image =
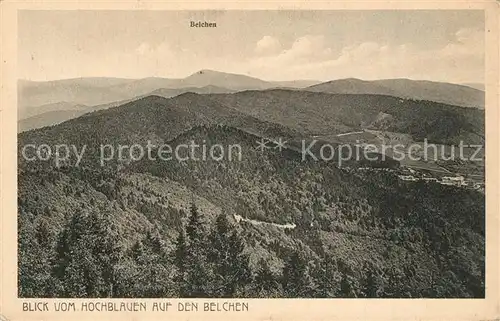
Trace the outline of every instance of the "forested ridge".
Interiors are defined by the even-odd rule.
[[[19,296],[24,297],[372,297],[484,297],[484,195],[476,191],[429,183],[401,182],[393,173],[381,171],[360,171],[338,168],[327,162],[301,161],[300,155],[293,150],[273,151],[261,155],[255,148],[256,136],[229,126],[200,126],[180,134],[171,141],[172,145],[200,139],[225,145],[237,142],[243,145],[244,159],[240,162],[221,161],[193,162],[138,162],[127,165],[96,167],[92,161],[80,167],[20,166],[18,183],[19,263]],[[269,225],[234,221],[233,214],[263,222],[296,223],[296,229],[284,229]]]

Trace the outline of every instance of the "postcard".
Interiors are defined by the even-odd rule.
[[[252,3],[242,2],[193,3],[171,2],[3,1],[0,5],[2,30],[1,71],[1,273],[0,320],[494,320],[500,318],[498,279],[499,210],[498,5],[495,1],[448,2],[282,2]]]

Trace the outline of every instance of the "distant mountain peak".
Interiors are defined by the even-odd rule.
[[[232,75],[234,74],[223,72],[217,71],[209,69],[202,69],[192,74],[191,76],[208,75]]]
[[[168,98],[166,98],[156,94],[152,94],[145,96],[131,102],[126,103],[125,105],[127,104],[131,104],[135,102],[157,103],[162,103],[168,101]]]
[[[349,78],[341,79],[337,79],[337,81],[343,81],[341,80],[348,81],[360,81],[364,82],[366,81],[358,78],[350,77]]]
[[[188,98],[192,98],[201,96],[200,94],[190,91],[186,92],[180,94],[175,97],[180,98],[185,97]]]

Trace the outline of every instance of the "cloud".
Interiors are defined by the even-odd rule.
[[[322,81],[352,77],[364,79],[397,78],[424,79],[460,83],[484,81],[484,30],[477,28],[463,28],[456,31],[448,42],[436,47],[415,45],[410,39],[407,43],[382,42],[378,38],[337,47],[327,35],[315,34],[303,35],[286,44],[277,38],[266,34],[256,42],[249,45],[250,56],[245,51],[237,55],[223,48],[214,55],[198,48],[191,48],[182,42],[176,42],[173,38],[168,40],[133,42],[126,47],[103,51],[98,50],[74,51],[69,46],[57,60],[52,59],[57,52],[54,46],[41,47],[36,50],[21,52],[20,60],[27,71],[39,74],[38,79],[46,79],[65,78],[91,76],[140,77],[158,76],[163,77],[181,78],[201,69],[211,69],[249,75],[267,80],[313,79]],[[188,44],[194,40],[185,40]]]
[[[331,49],[325,46],[324,36],[317,36],[308,35],[297,38],[288,49],[282,51],[274,55],[258,56],[250,60],[250,65],[257,69],[264,69],[272,65],[275,69],[280,68],[287,68],[294,65],[299,65],[306,64],[312,61],[324,61],[331,58]]]
[[[143,42],[135,47],[131,47],[127,50],[119,50],[102,54],[89,56],[78,59],[82,65],[93,66],[91,68],[84,68],[73,73],[85,76],[86,69],[92,72],[99,69],[99,76],[105,76],[112,75],[116,77],[129,77],[132,75],[137,78],[155,76],[163,76],[176,68],[180,64],[188,64],[181,60],[182,56],[176,53],[167,42],[163,42],[156,44],[152,44],[148,42]]]
[[[274,54],[280,51],[281,51],[281,45],[278,39],[275,38],[271,36],[263,36],[256,44],[255,51],[257,54],[261,54],[265,55],[270,54]]]
[[[484,56],[484,31],[477,29],[469,29],[463,28],[456,32],[455,37],[455,41],[445,46],[440,52],[441,55],[446,56],[452,57],[463,56],[467,56],[479,58]]]
[[[139,56],[144,56],[167,55],[172,55],[172,51],[170,47],[167,43],[163,42],[156,46],[153,46],[148,43],[144,42],[143,42],[135,49],[135,53]]]
[[[483,30],[476,28],[462,28],[455,34],[457,41],[465,45],[470,44],[468,45],[477,44],[484,44],[484,30]],[[476,48],[479,49],[485,49],[483,48]]]
[[[325,48],[325,43],[324,36],[313,36],[310,35],[298,38],[292,45],[290,50],[287,53],[296,57],[303,57],[313,59],[315,58],[326,57],[331,54],[331,49],[326,47]]]
[[[151,49],[148,43],[142,43],[136,48],[135,52],[139,54],[139,55],[143,55],[149,52],[150,52]]]
[[[439,81],[458,82],[482,82],[484,69],[484,31],[479,29],[462,29],[456,32],[454,40],[448,44],[438,48],[422,49],[410,43],[396,45],[371,41],[350,45],[334,52],[327,44],[324,37],[320,35],[309,35],[297,38],[290,47],[274,55],[253,57],[246,63],[246,70],[250,69],[254,75],[273,80],[273,75],[279,75],[284,79],[297,79],[301,78],[326,80],[331,79],[353,77],[365,79],[398,78],[430,79]]]

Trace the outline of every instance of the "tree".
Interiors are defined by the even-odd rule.
[[[51,249],[52,245],[52,233],[50,229],[49,224],[46,219],[42,218],[43,219],[40,219],[35,231],[35,236],[37,240],[39,245],[46,251]]]
[[[111,229],[112,225],[107,216],[94,212],[87,214],[78,211],[72,217],[61,232],[56,247],[56,252],[53,271],[53,275],[59,280],[62,287],[60,295],[72,297],[113,297],[114,273],[114,267],[120,258],[120,250],[115,241],[116,237]]]
[[[141,240],[137,240],[134,244],[130,250],[131,255],[132,259],[138,262],[140,261],[140,260],[144,255],[144,247]]]
[[[357,297],[355,289],[355,287],[353,284],[353,278],[346,273],[344,273],[343,272],[340,286],[341,290],[341,296],[344,297],[349,298],[353,298]]]
[[[164,255],[163,242],[163,241],[158,232],[158,230],[148,230],[144,239],[143,242],[147,248],[149,248],[154,254],[162,256]]]
[[[105,213],[92,212],[90,216],[91,222],[92,222],[90,232],[91,236],[90,238],[93,243],[92,254],[97,260],[98,264],[102,269],[101,275],[104,289],[102,290],[107,292],[106,297],[113,297],[113,287],[115,284],[115,277],[114,268],[122,255],[120,246],[116,242],[117,235],[113,229],[113,225],[110,219],[110,213],[104,212]]]
[[[331,257],[325,256],[316,264],[316,268],[314,271],[314,277],[316,281],[317,286],[316,291],[316,296],[323,298],[334,297],[337,289],[338,284],[336,282],[336,274],[337,272],[336,263]]]
[[[209,287],[211,278],[211,272],[208,265],[207,258],[206,235],[200,217],[198,210],[194,202],[191,207],[191,213],[188,224],[186,228],[187,239],[188,239],[186,250],[186,257],[185,261],[186,275],[184,287],[186,297],[209,297],[211,292]]]
[[[268,263],[264,259],[260,259],[258,265],[253,289],[254,293],[257,297],[264,298],[273,298],[282,296],[282,290],[281,285],[279,281],[279,277],[271,270]]]
[[[185,287],[184,282],[186,275],[186,265],[187,251],[186,236],[184,230],[181,230],[177,238],[176,243],[176,248],[174,254],[174,263],[177,268],[177,272],[174,280],[177,285],[179,294],[182,297],[186,295],[186,291]]]
[[[54,282],[50,274],[50,258],[52,255],[52,247],[41,246],[38,241],[38,237],[33,237],[36,231],[32,222],[34,218],[32,214],[26,213],[20,213],[18,220],[18,275],[18,288],[20,297],[50,297],[54,292],[53,286]]]
[[[234,229],[231,234],[229,240],[230,247],[229,256],[231,266],[228,283],[230,284],[230,288],[231,290],[229,294],[232,295],[236,294],[236,292],[247,284],[251,276],[251,270],[249,264],[250,258],[248,254],[244,253],[245,247],[244,243],[241,237],[238,232]]]
[[[233,297],[237,292],[242,290],[248,282],[251,276],[249,264],[249,257],[244,252],[245,247],[243,241],[235,228],[230,225],[226,214],[221,214],[216,218],[215,225],[209,238],[210,244],[209,259],[214,268],[213,283],[214,295],[218,297]]]
[[[189,240],[191,244],[198,244],[204,242],[205,235],[199,212],[197,207],[195,203],[192,203],[190,210],[190,215],[188,224],[186,228],[186,232]]]
[[[375,298],[379,297],[382,292],[383,292],[380,286],[380,282],[378,276],[373,272],[373,268],[368,267],[364,269],[364,275],[366,275],[363,285],[363,292],[366,297],[371,298]]]
[[[310,274],[308,263],[303,256],[297,251],[293,251],[286,261],[283,271],[282,283],[287,297],[299,298],[304,297],[313,297],[315,290],[315,284]]]
[[[134,279],[125,283],[132,284],[132,288],[125,291],[133,293],[134,297],[142,297],[153,298],[170,296],[175,293],[173,281],[172,265],[162,246],[163,242],[161,238],[156,232],[148,231],[144,237],[135,243],[130,252],[132,261],[135,266],[135,276],[121,266],[122,270],[127,273]]]

